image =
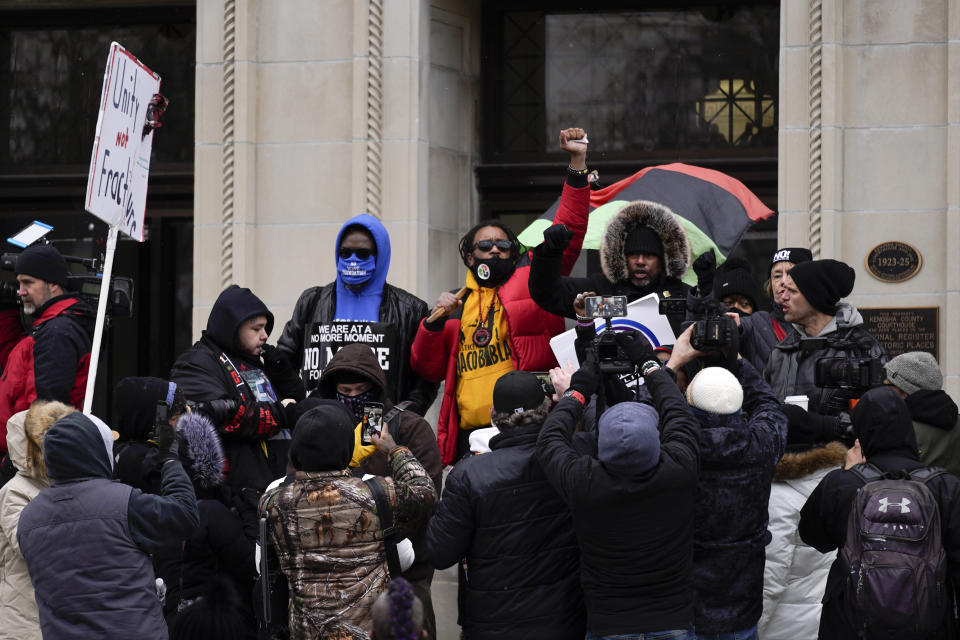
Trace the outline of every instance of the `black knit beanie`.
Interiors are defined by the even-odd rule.
[[[330,471],[346,469],[352,457],[355,439],[355,423],[348,413],[334,406],[322,405],[308,411],[297,421],[290,447],[290,460],[295,469],[305,471]]]
[[[49,245],[32,245],[18,255],[15,266],[15,273],[35,277],[50,283],[59,284],[63,289],[67,287],[69,269],[65,260],[57,249]]]
[[[749,299],[755,311],[759,308],[758,303],[760,299],[758,286],[754,279],[749,263],[744,260],[733,258],[726,262],[714,282],[714,294],[716,298],[720,299],[733,294],[741,295]]]
[[[794,264],[811,261],[813,258],[811,251],[808,249],[800,247],[788,247],[779,249],[773,255],[770,262],[770,269],[775,264],[779,262],[790,262]]]
[[[627,234],[624,243],[624,254],[629,255],[641,253],[655,255],[663,259],[664,253],[662,242],[658,234],[648,226],[642,225],[636,227]]]
[[[169,405],[172,401],[173,390],[176,385],[160,378],[152,377],[127,377],[118,382],[114,390],[113,422],[115,430],[120,434],[121,441],[145,441],[155,422],[157,402],[163,400]]]
[[[836,306],[840,299],[848,296],[852,292],[855,279],[855,271],[845,263],[831,259],[823,259],[796,264],[788,273],[809,304],[816,309],[831,316],[836,314]]]

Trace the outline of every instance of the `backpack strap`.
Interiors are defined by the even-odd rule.
[[[397,549],[396,530],[394,526],[392,509],[386,494],[378,479],[374,477],[365,481],[371,492],[375,501],[382,531],[388,567],[391,577],[398,577],[402,571]]]
[[[921,483],[926,484],[932,479],[948,473],[946,469],[938,467],[925,467],[916,469],[908,473],[910,479]]]
[[[411,401],[407,400],[394,405],[383,417],[383,422],[387,424],[391,431],[391,433],[394,432],[392,421],[396,418],[411,405]]]
[[[884,478],[885,474],[873,464],[868,462],[855,465],[849,471],[857,475],[864,484],[882,479]]]

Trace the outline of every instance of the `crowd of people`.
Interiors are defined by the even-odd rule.
[[[466,280],[432,305],[387,282],[391,240],[380,220],[365,214],[347,220],[335,241],[336,280],[303,292],[274,347],[275,316],[253,291],[233,284],[217,297],[199,341],[178,357],[167,379],[138,377],[119,380],[109,421],[80,412],[91,349],[92,311],[82,297],[67,291],[67,263],[52,245],[31,245],[15,262],[24,325],[0,309],[0,326],[9,328],[0,347],[0,476],[0,638],[438,639],[431,585],[435,570],[458,568],[457,619],[464,638],[600,639],[954,638],[958,629],[955,588],[960,570],[960,420],[933,355],[913,351],[890,359],[849,302],[855,270],[800,247],[780,248],[770,259],[763,293],[747,263],[731,259],[718,268],[712,251],[693,259],[685,229],[670,208],[646,200],[628,204],[610,219],[601,237],[601,272],[571,277],[586,234],[590,197],[584,130],[561,131],[560,147],[570,156],[557,215],[536,248],[523,248],[512,230],[497,220],[479,222],[460,239]],[[685,310],[666,313],[677,339],[656,349],[642,333],[626,329],[604,337],[585,309],[589,296],[623,296],[631,302],[652,294],[684,301]],[[557,363],[549,343],[574,324],[579,366]],[[703,344],[704,317],[729,329],[730,340]],[[439,419],[431,425],[424,416],[439,395]],[[692,267],[698,282],[691,288],[680,279]]]

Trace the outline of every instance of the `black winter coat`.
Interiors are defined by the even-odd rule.
[[[424,380],[414,373],[410,365],[410,350],[421,320],[427,316],[428,308],[424,301],[402,289],[385,283],[383,287],[379,316],[381,322],[393,324],[397,327],[399,359],[395,364],[399,367],[395,382],[391,384],[387,394],[394,402],[411,401],[409,409],[422,416],[430,407],[437,395],[438,384]],[[291,318],[287,323],[278,342],[278,347],[296,368],[302,367],[305,349],[312,347],[309,343],[311,326],[315,323],[325,324],[333,322],[336,309],[336,281],[327,285],[314,287],[303,292],[297,302]],[[308,394],[314,386],[304,381]]]
[[[853,410],[852,417],[855,434],[860,441],[864,457],[871,464],[886,472],[910,471],[924,467],[919,459],[911,417],[904,401],[889,387],[880,387],[866,393]],[[801,511],[798,531],[801,539],[822,553],[832,552],[844,544],[849,514],[858,490],[864,483],[853,471],[838,469],[829,473],[813,491]],[[926,484],[936,499],[940,510],[942,542],[947,555],[949,577],[955,589],[960,583],[960,480],[948,473],[932,479]],[[820,640],[846,639],[856,637],[850,618],[850,611],[844,600],[845,573],[843,564],[839,557],[831,566],[827,581],[819,633]],[[956,638],[958,621],[951,615],[943,624],[942,631],[936,638]]]
[[[577,543],[569,510],[548,482],[537,460],[536,443],[540,425],[526,425],[508,429],[491,440],[492,452],[463,459],[449,474],[442,499],[427,529],[427,541],[431,563],[442,570],[466,558],[466,580],[461,582],[459,623],[470,640],[517,638],[556,640],[583,638],[585,618],[579,580]]]
[[[721,416],[695,411],[700,423],[700,475],[697,501],[693,575],[697,594],[696,629],[698,633],[710,634],[729,633],[753,627],[761,616],[764,579],[765,547],[770,541],[767,508],[774,471],[784,449],[787,430],[787,420],[771,390],[748,361],[743,359],[738,377],[743,388],[744,396],[742,411],[734,415]]]
[[[551,483],[574,513],[574,526],[581,549],[581,580],[588,616],[588,630],[596,636],[694,628],[693,535],[699,461],[699,424],[668,372],[658,371],[645,377],[660,418],[661,442],[660,459],[655,467],[635,477],[610,473],[598,459],[578,453],[571,447],[571,435],[584,410],[574,397],[561,400],[545,421],[537,443],[541,464]]]

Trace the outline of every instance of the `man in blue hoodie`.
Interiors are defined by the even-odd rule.
[[[350,219],[341,228],[336,241],[337,279],[327,285],[312,287],[302,293],[278,343],[278,350],[292,363],[300,367],[301,375],[307,394],[317,388],[323,369],[340,347],[353,343],[364,343],[372,348],[387,377],[387,396],[397,403],[408,401],[407,409],[423,416],[436,397],[438,385],[427,381],[414,374],[410,366],[410,347],[416,335],[420,320],[427,316],[428,309],[425,302],[404,290],[386,283],[391,253],[389,235],[381,222],[371,215],[361,214]]]

